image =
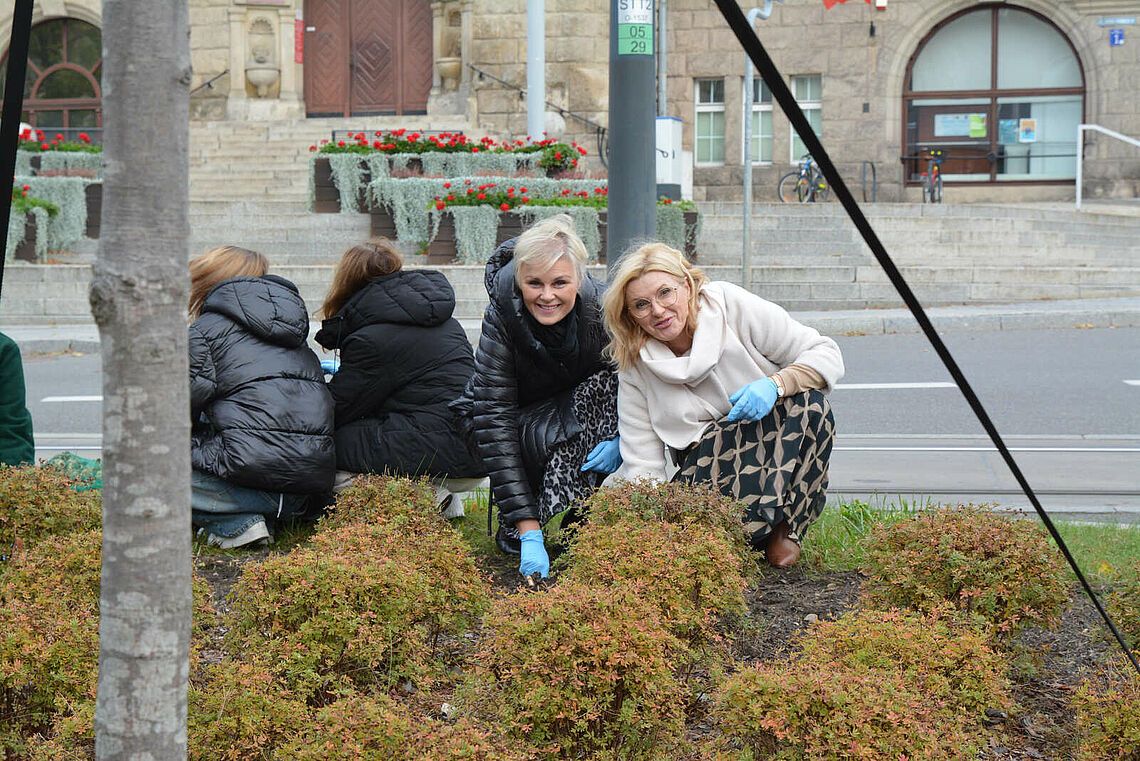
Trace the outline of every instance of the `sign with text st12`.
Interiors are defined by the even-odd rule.
[[[652,56],[654,52],[654,0],[614,0],[617,13],[617,52],[619,56],[636,55]]]

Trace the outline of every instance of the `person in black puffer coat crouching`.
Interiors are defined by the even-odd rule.
[[[268,262],[262,254],[232,246],[222,246],[192,260],[189,339],[192,430],[192,521],[211,545],[229,548],[269,541],[271,523],[303,515],[311,500],[323,500],[332,488],[335,471],[332,402],[318,358],[308,346],[309,315],[296,287],[286,279],[267,274]]]
[[[437,500],[445,517],[460,517],[464,511],[457,493],[474,489],[486,474],[480,460],[459,434],[448,406],[462,391],[474,371],[473,349],[461,325],[453,316],[456,295],[443,273],[429,269],[403,270],[401,254],[384,238],[349,248],[339,264],[321,312],[325,319],[315,338],[325,349],[339,351],[339,363],[329,385],[335,404],[335,434],[338,470],[337,489],[347,486],[357,473],[383,473],[415,478],[427,476],[436,484]]]

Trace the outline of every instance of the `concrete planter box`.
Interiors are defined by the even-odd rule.
[[[330,164],[327,158],[319,157],[313,162],[314,182],[314,189],[313,212],[318,213],[341,213],[341,200],[340,193],[333,179]],[[368,208],[366,202],[367,187],[370,180],[370,171],[362,162],[362,176],[361,187],[358,193],[358,208],[364,209]]]

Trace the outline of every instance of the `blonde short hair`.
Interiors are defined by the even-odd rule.
[[[189,266],[191,281],[188,315],[191,320],[197,319],[208,294],[219,284],[229,279],[242,276],[261,277],[269,271],[268,259],[260,253],[236,246],[224,244],[190,260]]]
[[[603,299],[604,319],[612,337],[605,353],[617,364],[619,370],[626,370],[634,365],[648,336],[628,311],[625,290],[631,282],[650,272],[663,272],[687,283],[689,287],[689,318],[685,330],[691,335],[696,328],[700,289],[708,280],[706,274],[686,260],[681,252],[663,243],[656,242],[643,245],[621,259]]]
[[[566,214],[557,214],[533,225],[523,232],[516,240],[514,252],[516,286],[521,286],[521,271],[524,266],[538,267],[539,272],[546,272],[565,256],[573,265],[578,285],[585,280],[588,253],[584,244],[575,231],[571,217]]]

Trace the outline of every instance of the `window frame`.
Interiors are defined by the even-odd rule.
[[[751,101],[751,116],[753,120],[754,127],[762,122],[762,118],[756,118],[763,113],[773,114],[773,103],[771,93],[761,77],[754,75],[753,82],[753,90]],[[772,121],[772,130],[767,134],[769,159],[762,159],[763,152],[764,134],[754,131],[752,135],[753,140],[760,140],[759,150],[753,154],[751,163],[755,166],[771,166],[774,162],[774,151],[775,125]],[[741,131],[741,164],[743,164],[745,137],[745,124],[742,118]],[[742,96],[747,100],[748,94],[743,92],[744,83],[742,83]],[[761,97],[767,92],[767,100]],[[755,99],[757,95],[761,96],[760,100]]]
[[[727,146],[724,116],[726,112],[724,77],[694,77],[694,115],[693,138],[693,157],[694,165],[704,167],[724,166]],[[713,114],[718,113],[722,114],[722,133],[719,137],[721,147],[719,160],[705,161],[700,160],[700,144],[702,136],[700,132],[700,116],[703,113]],[[701,87],[702,83],[720,83],[720,102],[714,101],[703,102],[701,98]],[[707,139],[716,139],[712,137]]]
[[[822,140],[822,84],[823,76],[821,72],[817,74],[803,74],[791,75],[789,79],[789,86],[794,97],[796,96],[796,80],[818,78],[819,84],[818,100],[800,100],[797,96],[796,100],[806,119],[810,110],[819,113],[819,128],[817,134]],[[805,145],[803,151],[797,153],[796,148],[797,133],[793,125],[789,125],[789,162],[794,165],[798,165],[803,154],[807,152]]]
[[[902,91],[900,120],[901,124],[900,159],[904,167],[904,182],[906,186],[921,186],[926,161],[914,157],[908,116],[912,102],[918,100],[954,99],[959,100],[984,99],[989,102],[978,106],[986,112],[989,153],[997,157],[1000,137],[998,115],[1002,99],[1022,97],[1041,97],[1068,96],[1079,97],[1081,102],[1081,122],[1085,121],[1088,104],[1087,78],[1084,64],[1070,36],[1048,17],[1024,6],[1001,3],[980,3],[950,15],[935,24],[917,44],[906,67]],[[1081,81],[1080,87],[1022,88],[1001,89],[997,86],[999,70],[998,49],[1000,14],[1004,9],[1028,14],[1049,25],[1067,44],[1076,63]],[[912,90],[914,67],[929,41],[949,24],[969,13],[991,13],[991,35],[990,88],[974,90]],[[990,161],[988,179],[952,179],[947,169],[943,168],[943,177],[957,185],[1013,186],[1022,185],[1075,184],[1075,178],[1053,178],[1001,180],[998,171],[998,160]],[[950,153],[946,160],[950,166],[954,158]]]

